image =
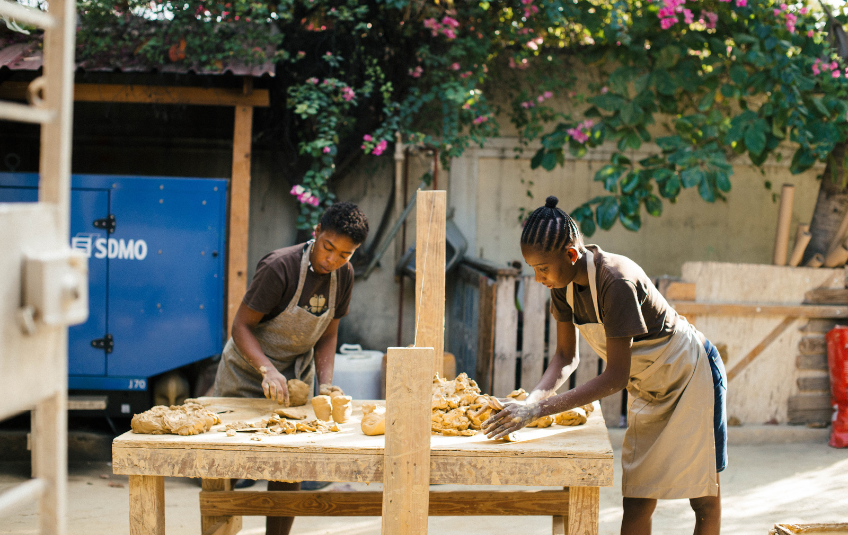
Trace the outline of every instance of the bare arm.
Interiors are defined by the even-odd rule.
[[[556,350],[547,368],[540,381],[527,398],[527,405],[552,397],[576,369],[580,362],[577,344],[579,333],[572,322],[561,322],[557,321],[557,343]]]
[[[630,370],[632,338],[607,338],[607,367],[601,375],[574,389],[538,402],[524,405],[508,404],[505,409],[485,422],[483,426],[487,437],[496,439],[518,430],[540,417],[555,414],[581,406],[615,393],[626,387],[629,380]]]
[[[339,319],[333,319],[321,337],[316,344],[314,349],[317,377],[319,385],[331,385],[333,380],[334,364],[335,353],[337,345]]]
[[[278,403],[288,406],[289,402],[285,377],[279,372],[264,353],[259,342],[255,336],[253,331],[265,315],[250,308],[242,302],[238,309],[232,325],[232,338],[241,355],[263,376],[262,387],[266,398],[276,399]]]

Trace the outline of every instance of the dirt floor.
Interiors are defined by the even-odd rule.
[[[775,522],[848,522],[848,449],[836,450],[820,442],[761,445],[730,445],[730,467],[722,474],[723,532],[735,535],[765,535]],[[96,463],[73,463],[69,476],[69,535],[110,534],[129,534],[127,477],[111,475],[111,468],[106,462]],[[524,535],[551,533],[551,519],[544,517],[446,517],[430,519],[429,533],[478,535],[520,531]],[[168,478],[166,482],[166,528],[169,535],[199,535],[198,484],[190,480]],[[376,535],[380,533],[379,517],[341,518],[313,518],[297,518],[292,533],[300,535]],[[694,518],[686,500],[661,501],[654,516],[654,534],[679,534],[693,531]],[[620,462],[620,440],[613,436],[616,458],[615,486],[601,489],[600,519],[601,535],[618,534],[621,519]],[[37,534],[35,507],[5,518],[0,523],[0,534]],[[0,463],[0,491],[26,479],[29,471],[28,463]],[[243,535],[260,535],[264,534],[264,518],[245,517]],[[347,484],[333,484],[326,490],[377,490],[381,485]],[[266,483],[260,482],[250,490],[264,489]],[[452,486],[438,486],[439,491],[460,488]]]

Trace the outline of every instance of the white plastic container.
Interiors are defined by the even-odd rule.
[[[359,344],[342,344],[339,351],[335,356],[335,360],[333,384],[341,387],[347,395],[352,396],[354,400],[369,400],[380,399],[380,388],[382,360],[383,352],[368,350],[363,350]]]

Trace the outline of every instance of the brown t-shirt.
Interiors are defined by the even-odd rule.
[[[586,245],[593,254],[596,271],[596,284],[598,295],[598,307],[607,337],[631,337],[636,341],[658,339],[673,334],[681,320],[676,312],[659,292],[640,266],[625,256],[603,252],[597,245]],[[574,283],[574,311],[567,303],[567,287],[553,289],[551,293],[551,313],[557,321],[581,324],[598,322],[595,312],[590,289]]]
[[[302,243],[270,252],[258,262],[256,273],[242,301],[250,308],[265,315],[261,322],[269,321],[285,310],[295,295],[298,284],[301,262],[307,245]],[[324,314],[329,305],[329,291],[331,274],[320,275],[308,268],[306,273],[303,289],[297,305],[316,315]],[[334,320],[347,315],[353,286],[353,270],[351,264],[345,263],[337,272],[337,287]]]

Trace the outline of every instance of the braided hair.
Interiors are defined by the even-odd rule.
[[[520,243],[536,247],[545,252],[565,250],[569,247],[576,247],[582,251],[583,247],[582,237],[573,219],[561,209],[557,208],[558,198],[550,195],[546,200],[545,205],[533,211],[525,223],[522,233]]]
[[[358,245],[362,244],[366,240],[369,230],[368,220],[364,213],[355,204],[348,202],[341,202],[332,205],[325,211],[320,220],[321,229],[333,232],[347,236],[351,241]]]

